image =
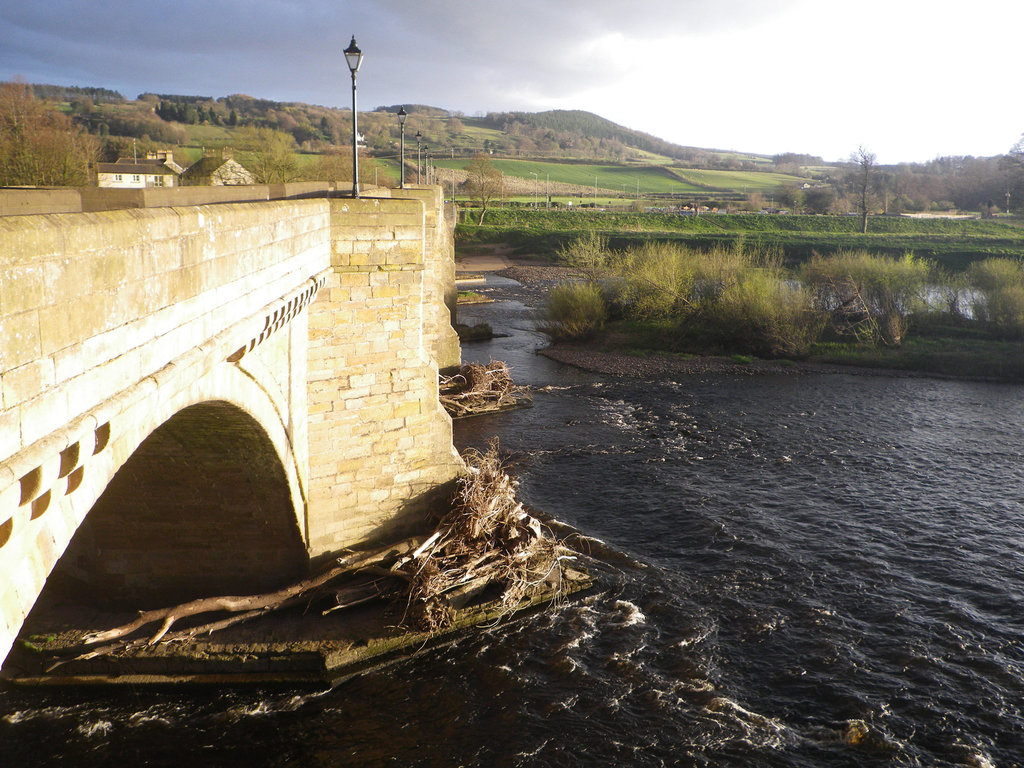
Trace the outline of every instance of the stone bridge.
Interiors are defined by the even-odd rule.
[[[244,593],[273,588],[347,548],[396,537],[415,527],[463,468],[452,444],[451,421],[437,402],[437,369],[459,364],[458,342],[450,323],[454,296],[454,250],[438,187],[419,187],[356,199],[326,196],[238,203],[0,217],[0,662],[48,581],[69,590],[139,607],[216,593]]]

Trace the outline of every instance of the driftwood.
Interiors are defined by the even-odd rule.
[[[182,618],[217,612],[241,613],[239,620],[247,619],[294,604],[308,598],[327,584],[343,575],[357,572],[369,565],[389,559],[394,560],[415,549],[421,542],[416,539],[409,539],[400,543],[367,551],[355,552],[338,559],[338,564],[317,575],[272,592],[246,596],[224,596],[203,598],[170,607],[142,612],[135,620],[109,630],[87,634],[82,640],[85,645],[103,643],[125,637],[152,623],[161,621],[160,627],[147,643],[151,645],[161,640],[176,621]],[[225,620],[210,628],[199,628],[189,631],[192,636],[234,624],[238,621]]]
[[[455,610],[488,586],[500,591],[497,598],[507,611],[512,611],[531,590],[552,581],[552,571],[557,568],[560,576],[562,561],[573,559],[571,553],[557,542],[537,519],[528,513],[516,497],[517,484],[505,471],[498,457],[496,442],[486,453],[469,450],[466,457],[470,473],[461,483],[453,508],[441,522],[429,555],[415,571],[408,595],[407,619],[424,629],[435,631],[450,625]]]
[[[108,630],[87,633],[78,647],[65,651],[81,660],[154,644],[192,639],[284,608],[328,598],[334,603],[323,614],[386,597],[401,597],[402,623],[426,631],[440,631],[451,625],[455,612],[489,590],[506,612],[511,612],[535,590],[560,590],[563,564],[575,558],[516,498],[517,483],[508,476],[499,459],[495,442],[486,453],[466,452],[468,473],[460,482],[457,497],[432,534],[371,550],[348,553],[323,572],[274,591],[255,595],[208,597],[161,609],[142,612],[134,620]],[[209,615],[212,621],[172,632],[176,621]],[[130,638],[150,625],[158,625],[148,638]]]
[[[500,410],[527,404],[531,400],[528,388],[514,383],[507,365],[500,361],[491,361],[487,365],[475,364],[463,365],[457,374],[439,377],[439,391],[441,404],[453,418]]]

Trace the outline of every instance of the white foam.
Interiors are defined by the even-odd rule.
[[[614,605],[615,608],[624,612],[624,617],[621,623],[614,625],[620,627],[628,627],[646,622],[646,617],[638,606],[628,601],[621,600],[617,600]]]
[[[113,723],[106,720],[98,720],[91,723],[80,723],[77,728],[77,732],[88,738],[93,738],[99,736],[106,736],[113,728]]]

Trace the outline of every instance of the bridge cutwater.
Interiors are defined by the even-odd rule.
[[[344,549],[400,536],[416,524],[463,468],[452,445],[451,424],[437,398],[437,371],[459,364],[458,339],[450,324],[455,298],[452,229],[439,188],[374,189],[359,200],[341,196],[323,184],[216,189],[0,191],[0,662],[6,658],[29,611],[50,578],[113,601],[176,601],[209,594],[260,591],[294,579]]]

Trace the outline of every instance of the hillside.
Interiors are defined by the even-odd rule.
[[[421,134],[420,146],[467,156],[479,151],[507,156],[666,164],[681,163],[689,167],[758,170],[771,162],[770,158],[680,146],[651,135],[621,126],[594,114],[576,110],[555,110],[537,113],[513,112],[491,113],[483,117],[469,117],[429,105],[389,105],[360,114],[360,129],[368,149],[381,155],[393,152],[400,133],[394,113],[404,106],[409,115],[406,127],[407,147],[414,147],[413,136]],[[108,89],[46,85],[32,85],[36,98],[54,103],[93,133],[187,145],[228,142],[232,131],[202,131],[203,127],[231,129],[248,126],[271,128],[291,134],[300,150],[318,152],[331,144],[345,144],[351,125],[350,110],[293,102],[279,102],[240,94],[218,97],[199,95],[142,93],[134,101]]]
[[[624,127],[592,113],[578,110],[552,110],[538,113],[513,112],[493,113],[466,122],[514,137],[524,137],[533,143],[531,148],[538,154],[556,156],[563,153],[572,156],[588,155],[587,150],[602,148],[616,159],[640,161],[639,153],[682,163],[688,167],[756,170],[760,166],[772,162],[770,157],[738,154],[678,145],[646,133]],[[812,163],[821,164],[821,158],[814,158]]]
[[[407,165],[447,169],[446,184],[460,184],[459,171],[475,154],[485,153],[509,179],[506,190],[527,200],[542,194],[561,195],[565,203],[588,196],[593,201],[671,196],[678,202],[742,202],[751,210],[784,208],[819,213],[844,213],[856,209],[847,164],[825,164],[819,157],[797,154],[767,156],[678,145],[583,111],[497,112],[471,117],[426,104],[386,105],[360,114],[359,125],[369,181],[397,184],[400,131],[395,112],[403,105],[409,115],[405,128]],[[351,140],[351,110],[294,102],[281,102],[240,94],[224,96],[142,93],[133,101],[104,88],[33,85],[36,98],[69,116],[79,127],[100,138],[104,161],[133,152],[171,148],[184,166],[217,147],[235,147],[243,160],[256,130],[276,132],[284,138],[294,156],[276,182],[329,173],[344,179],[344,157]],[[939,158],[930,162],[876,169],[871,202],[876,212],[967,210],[989,215],[998,208],[1024,204],[1024,175],[1016,164],[997,158]]]

